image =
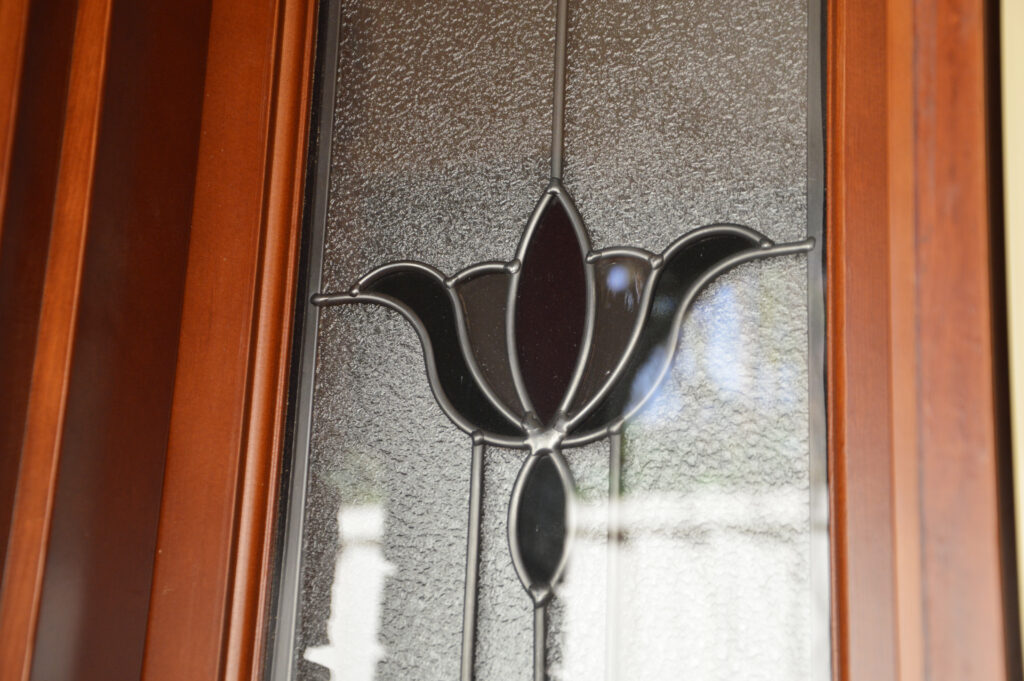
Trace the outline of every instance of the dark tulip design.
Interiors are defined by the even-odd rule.
[[[509,510],[509,540],[515,569],[538,606],[548,601],[567,560],[573,478],[560,450],[590,442],[615,432],[650,399],[666,375],[674,357],[684,316],[700,291],[717,276],[739,264],[763,257],[809,251],[812,240],[778,245],[751,228],[730,224],[717,224],[689,231],[660,254],[626,246],[593,251],[581,218],[565,188],[556,180],[548,187],[529,220],[516,255],[511,261],[478,263],[450,277],[421,262],[395,262],[369,272],[349,293],[313,296],[314,304],[374,303],[398,310],[413,324],[422,342],[429,381],[438,403],[454,424],[481,443],[529,450],[516,483]]]
[[[527,453],[513,488],[508,514],[508,541],[514,569],[534,604],[534,681],[546,680],[546,606],[553,597],[569,557],[575,484],[562,450],[609,438],[609,564],[613,564],[618,533],[617,507],[621,484],[622,426],[648,402],[666,376],[674,358],[684,317],[701,290],[719,275],[739,264],[766,257],[810,251],[813,239],[778,245],[751,228],[732,224],[707,225],[684,234],[659,255],[634,246],[594,250],[581,218],[561,180],[562,172],[568,18],[568,0],[557,0],[550,183],[529,219],[514,258],[507,262],[483,262],[449,277],[429,265],[412,261],[387,264],[365,275],[348,293],[317,294],[311,301],[319,306],[370,302],[397,310],[412,323],[422,342],[428,379],[439,406],[456,426],[472,437],[473,446],[460,681],[473,681],[477,583],[483,487],[483,458],[486,445],[524,449]]]

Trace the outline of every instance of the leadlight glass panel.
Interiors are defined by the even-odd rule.
[[[321,142],[312,146],[316,165],[295,422],[270,673],[274,679],[717,679],[825,680],[829,675],[822,378],[820,5],[799,0],[485,2],[325,2],[321,20]]]

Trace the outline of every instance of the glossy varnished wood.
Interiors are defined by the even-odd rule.
[[[21,90],[22,70],[30,9],[30,0],[7,0],[0,4],[0,179],[9,177],[10,158],[14,140],[19,95]],[[7,193],[6,181],[0,185],[0,217]]]
[[[829,270],[828,290],[829,426],[834,591],[834,668],[837,680],[891,681],[897,678],[897,649],[894,600],[891,465],[889,318],[888,233],[886,172],[886,101],[885,3],[881,0],[833,0],[829,14],[827,235]]]
[[[1000,303],[990,284],[997,275],[990,249],[1001,228],[989,205],[999,181],[989,174],[995,149],[988,86],[995,78],[986,40],[993,16],[979,0],[927,0],[917,3],[832,1],[830,8],[829,169],[830,412],[835,576],[836,678],[853,680],[898,679],[902,681],[1019,678],[1014,588],[1003,578],[1013,552],[1004,529],[1013,516],[1000,509],[1006,451],[999,420],[1006,405],[999,378],[1005,358],[999,353]]]
[[[167,679],[259,678],[269,585],[270,553],[286,397],[289,346],[302,196],[302,175],[313,40],[314,2],[255,2],[216,0],[213,4],[202,131],[179,354],[143,677],[149,681]]]
[[[63,129],[71,51],[77,4],[74,0],[38,0],[32,3],[25,28],[22,69],[15,111],[14,132],[6,174],[0,174],[0,282],[0,370],[4,385],[0,392],[0,567],[4,562],[25,423],[50,230]],[[0,18],[0,30],[13,29],[17,25]],[[8,11],[18,2],[0,3]]]
[[[7,0],[0,4],[0,178],[7,179],[9,175],[11,153],[14,141],[19,96],[21,88],[23,58],[27,39],[30,8],[30,0]],[[7,181],[0,183],[0,217],[2,217],[7,193]]]
[[[40,601],[64,420],[88,222],[88,206],[92,191],[96,145],[100,124],[100,110],[111,4],[110,0],[81,0],[76,24],[66,117],[47,266],[22,453],[0,604],[0,679],[28,679]]]
[[[1001,430],[1007,396],[999,385],[1006,370],[1005,357],[999,354],[1002,313],[993,286],[993,246],[1001,226],[994,221],[991,156],[997,153],[998,131],[990,129],[991,88],[998,81],[987,43],[996,35],[983,0],[935,0],[917,4],[915,16],[916,78],[915,128],[917,325],[918,341],[918,456],[921,512],[921,556],[925,673],[928,680],[1020,679],[1015,610],[1004,613],[1004,594],[1014,592],[1003,577],[1003,561],[1012,546],[1001,545],[1001,523],[1012,523],[1012,516],[1000,514],[1002,460],[1010,455]]]
[[[32,679],[91,681],[138,678],[141,668],[175,368],[203,94],[209,0],[149,0],[145,2],[114,2],[111,15],[101,113],[88,215],[89,226],[83,264],[66,410],[32,670]]]

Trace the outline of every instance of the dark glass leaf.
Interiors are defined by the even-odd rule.
[[[456,290],[462,303],[470,345],[477,365],[491,389],[504,404],[521,418],[525,413],[515,389],[509,362],[506,329],[506,309],[511,275],[505,271],[496,271],[470,277],[457,285]]]
[[[540,218],[525,251],[516,299],[515,322],[515,336],[517,355],[524,384],[538,416],[542,422],[549,424],[570,384],[579,353],[584,331],[586,308],[586,285],[583,248],[565,207],[558,198],[551,198]]]
[[[514,510],[516,514],[516,537],[529,586],[543,586],[552,584],[566,548],[566,533],[567,493],[563,480],[551,456],[545,455],[536,460],[527,472],[518,504]]]
[[[674,318],[691,289],[705,273],[724,260],[740,252],[756,247],[758,243],[750,237],[729,232],[708,234],[681,247],[667,259],[656,282],[650,309],[635,347],[624,371],[610,391],[574,431],[578,433],[586,433],[604,428],[632,409],[649,394],[662,370],[672,360],[668,351]]]
[[[605,383],[611,372],[622,358],[640,315],[643,291],[650,272],[650,263],[645,257],[628,255],[601,256],[594,264],[596,292],[595,325],[591,349],[579,388],[570,411],[575,412],[589,401]]]
[[[439,387],[456,411],[474,426],[497,435],[516,436],[521,434],[488,400],[474,380],[461,351],[457,333],[456,316],[452,300],[443,281],[431,273],[418,268],[410,267],[389,272],[364,284],[363,291],[387,295],[405,305],[422,323],[429,339],[437,372]]]

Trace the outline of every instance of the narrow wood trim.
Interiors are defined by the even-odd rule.
[[[254,679],[260,676],[269,582],[271,547],[287,391],[288,363],[301,211],[307,112],[311,76],[315,0],[214,1],[212,13],[199,163],[180,342],[143,676],[147,681],[189,679]]]
[[[1020,265],[1024,260],[1024,192],[1019,191],[1004,191],[1004,231],[1008,328],[1013,456],[1015,487],[1015,502],[1016,542],[1018,547],[1024,546],[1024,270]],[[1019,39],[1024,33],[1024,5],[1018,0],[1001,0],[999,5],[1000,15],[1001,80],[1003,174],[1004,188],[1024,187],[1024,43]],[[1024,561],[1018,559],[1018,594],[1024,587]]]
[[[74,0],[37,0],[31,3],[25,34],[14,124],[14,135],[0,194],[0,305],[0,374],[3,378],[0,393],[0,571],[5,559],[25,424],[53,208],[58,173],[77,6]],[[0,20],[0,32],[14,29]]]
[[[0,3],[0,237],[2,237],[3,220],[9,181],[10,166],[18,106],[22,69],[28,25],[30,0],[6,0]]]
[[[920,540],[920,501],[918,471],[917,366],[917,310],[914,165],[915,134],[914,107],[914,6],[904,0],[887,0],[887,87],[886,91],[888,216],[889,290],[891,427],[892,432],[893,538],[895,573],[898,660],[900,681],[924,681],[924,666]]]
[[[893,681],[898,678],[894,599],[891,476],[891,414],[889,332],[888,219],[886,173],[886,5],[884,0],[832,0],[829,7],[828,132],[827,217],[829,322],[829,451],[832,506],[834,649],[833,667],[836,680]]]
[[[996,230],[990,200],[992,192],[989,102],[989,88],[997,72],[989,67],[987,3],[982,0],[933,0],[915,4],[915,140],[914,161],[916,230],[918,451],[921,516],[920,532],[925,673],[929,681],[1019,678],[1020,669],[1008,669],[1007,624],[1004,620],[1001,524],[1010,520],[1000,516],[1000,465],[1007,443],[1001,441],[999,420],[1006,396],[999,393],[996,373],[1005,371],[1004,359],[996,355],[997,306],[992,288],[993,262],[992,244]]]
[[[111,0],[81,0],[77,17],[67,100],[66,129],[62,147],[37,344],[18,482],[0,604],[0,679],[28,679],[32,659],[35,628],[38,615],[62,433],[86,237],[110,25]]]
[[[832,468],[835,581],[836,678],[844,681],[1002,679],[1019,678],[1020,664],[1016,649],[1016,611],[1005,602],[1014,592],[1003,578],[1012,547],[1003,541],[1004,524],[1013,520],[1000,509],[1005,451],[1000,422],[1006,396],[1000,392],[999,302],[991,283],[998,274],[992,249],[1000,228],[989,204],[996,180],[989,174],[993,159],[989,85],[994,79],[989,50],[990,6],[983,0],[832,0],[830,5],[829,136],[830,455]]]
[[[227,627],[224,679],[260,679],[265,648],[273,564],[273,529],[276,523],[278,476],[284,441],[291,349],[304,191],[304,175],[315,38],[316,10],[314,1],[285,3],[279,35],[275,101],[263,230],[264,235],[251,360],[244,458],[241,483],[236,546],[233,557],[232,600]]]
[[[203,115],[179,347],[142,679],[220,679],[229,599],[231,559],[250,354],[254,293],[260,242],[274,37],[277,2],[268,0],[256,3],[216,0],[212,8]]]

